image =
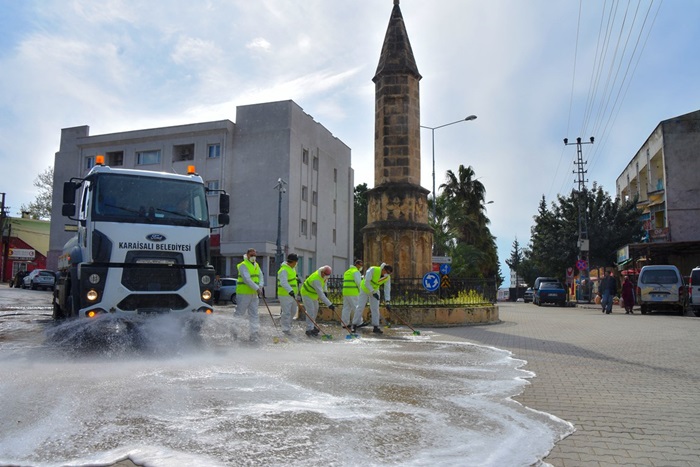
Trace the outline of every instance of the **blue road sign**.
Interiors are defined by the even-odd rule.
[[[424,275],[422,280],[423,286],[427,291],[432,292],[438,290],[441,281],[440,276],[437,272],[429,272]]]
[[[441,274],[446,275],[450,273],[451,271],[451,265],[449,264],[441,264],[439,270]]]

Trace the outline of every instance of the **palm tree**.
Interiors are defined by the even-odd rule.
[[[475,244],[479,238],[483,238],[488,230],[487,226],[490,222],[484,213],[485,209],[485,186],[475,178],[474,168],[459,165],[457,177],[450,169],[446,174],[447,181],[440,186],[447,201],[447,216],[450,227],[460,232],[459,239],[470,244]]]

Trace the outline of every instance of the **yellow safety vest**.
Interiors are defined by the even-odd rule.
[[[371,284],[373,289],[378,292],[381,285],[387,281],[390,276],[381,277],[381,268],[377,266],[373,266],[369,269],[373,269],[372,273]],[[365,293],[369,294],[371,293],[369,289],[365,283],[365,279],[363,279],[361,285],[362,289]]]
[[[316,290],[312,285],[313,282],[317,280],[321,280],[322,286],[325,285],[325,279],[322,279],[320,272],[317,270],[309,276],[304,282],[302,287],[301,294],[302,296],[306,296],[316,300],[318,299],[318,294]]]
[[[288,291],[282,287],[279,279],[280,273],[283,269],[287,271],[287,281],[296,295],[297,291],[297,274],[295,269],[291,267],[286,263],[283,263],[279,269],[277,283],[278,283],[277,292],[278,296],[288,295]]]
[[[250,287],[242,280],[241,269],[242,265],[248,269],[252,281],[256,284],[260,284],[260,280],[261,270],[257,263],[250,263],[249,261],[245,260],[240,263],[237,266],[238,273],[239,277],[236,284],[236,295],[252,295],[257,294],[257,291]]]
[[[358,267],[352,266],[344,273],[343,280],[343,285],[342,296],[359,296],[359,289],[354,279],[354,274],[358,271]]]

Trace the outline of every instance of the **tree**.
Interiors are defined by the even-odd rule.
[[[53,188],[53,184],[54,172],[53,167],[50,166],[43,172],[38,175],[33,184],[38,190],[35,200],[27,205],[21,205],[21,212],[29,212],[31,217],[35,219],[50,219],[51,215]]]
[[[578,258],[578,246],[579,226],[578,214],[579,202],[583,196],[583,207],[586,214],[587,228],[590,245],[589,255],[591,266],[615,266],[617,250],[627,244],[640,241],[643,235],[641,213],[636,207],[636,200],[622,201],[613,198],[594,182],[591,190],[587,190],[582,193],[574,191],[567,197],[558,196],[558,204],[552,203],[551,210],[547,207],[544,196],[540,201],[537,214],[534,218],[535,224],[531,229],[531,240],[530,247],[525,253],[525,259],[521,268],[529,284],[538,276],[563,277],[567,267],[572,267]]]
[[[366,183],[362,183],[354,188],[354,240],[353,249],[355,258],[362,258],[364,253],[364,245],[363,241],[362,228],[367,225],[367,217],[368,201],[367,197],[368,187]]]
[[[440,203],[444,204],[442,218],[436,226],[436,235],[452,236],[451,256],[453,256],[453,270],[456,275],[462,275],[474,277],[493,277],[499,274],[497,250],[495,239],[487,226],[491,223],[485,214],[485,186],[476,179],[473,168],[460,165],[456,174],[449,169],[446,174],[446,182],[439,187],[443,190],[436,207],[440,207]],[[441,241],[440,245],[450,245],[449,241],[439,237]]]
[[[520,269],[523,258],[523,253],[521,249],[518,241],[516,237],[513,243],[513,247],[510,258],[506,260],[506,263],[512,271],[514,271],[516,275],[515,283],[516,293],[517,298],[517,289],[519,285],[519,277]]]

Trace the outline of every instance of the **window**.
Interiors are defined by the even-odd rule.
[[[318,170],[318,157],[314,157],[313,160],[313,170]]]
[[[302,201],[307,201],[308,199],[308,189],[306,186],[302,186]]]
[[[85,158],[85,168],[87,169],[91,169],[95,164],[95,156],[89,156]]]
[[[307,220],[305,219],[301,219],[301,235],[306,235],[307,233]]]
[[[313,191],[312,196],[312,204],[315,206],[319,205],[318,204],[318,195],[317,191]]]
[[[317,234],[317,224],[316,222],[312,222],[312,236],[316,236]]]
[[[106,153],[107,165],[112,166],[124,166],[124,151],[114,151]]]
[[[332,232],[332,241],[335,245],[336,241],[336,229],[334,228]]]
[[[219,158],[221,154],[221,148],[220,144],[209,144],[207,150],[208,158]]]
[[[207,191],[208,190],[219,190],[219,186],[220,186],[219,180],[210,180],[206,182]],[[215,194],[216,193],[211,193],[211,195]]]
[[[194,144],[188,144],[184,145],[173,145],[173,162],[194,160]]]
[[[333,213],[335,214],[337,211],[337,200],[334,199],[333,202]]]
[[[302,152],[302,163],[308,165],[308,155],[309,157],[308,149],[303,149]]]
[[[333,169],[334,177],[334,182],[337,183],[337,180],[338,172],[337,168],[335,168]]]
[[[160,150],[152,150],[148,151],[138,151],[136,154],[136,161],[137,165],[142,165],[159,164],[160,162],[161,154]]]

